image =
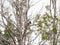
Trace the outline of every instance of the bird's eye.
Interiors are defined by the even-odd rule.
[[[29,21],[29,24],[31,24],[31,21]]]

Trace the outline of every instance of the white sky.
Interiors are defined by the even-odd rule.
[[[36,4],[29,9],[28,13],[29,17],[33,17],[31,18],[35,17],[36,14],[41,13],[42,14],[46,11],[45,6],[48,5],[49,5],[49,0],[31,0],[30,3],[32,5],[37,2],[39,3]],[[60,0],[57,0],[57,8],[59,8],[60,6]],[[57,11],[59,11],[58,9]],[[38,2],[38,1],[39,1],[40,2]]]

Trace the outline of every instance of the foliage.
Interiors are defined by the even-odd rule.
[[[47,10],[50,10],[50,6],[48,4],[46,7]]]
[[[4,36],[7,40],[11,38],[11,35],[15,36],[14,35],[12,31],[13,29],[14,31],[14,27],[12,23],[10,22],[9,21],[4,32]]]
[[[57,15],[55,15],[55,24],[57,24],[53,26],[53,17],[46,12],[44,15],[39,15],[39,17],[36,21],[41,34],[42,34],[42,39],[47,40],[51,39],[50,38],[49,34],[50,36],[50,32],[48,31],[54,32],[56,35],[57,33],[58,28],[57,30],[58,26],[58,24],[57,26],[58,22],[59,19]]]

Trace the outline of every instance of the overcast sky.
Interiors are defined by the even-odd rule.
[[[49,5],[49,0],[30,0],[30,6],[32,7],[29,9],[28,13],[29,17],[32,17],[32,18],[35,17],[36,14],[40,13],[43,14],[47,10],[45,8],[46,5]],[[60,0],[57,0],[57,8],[59,8],[60,7]],[[31,5],[35,4],[34,6]],[[57,9],[58,12],[59,10]],[[37,4],[36,2],[38,2]],[[36,4],[35,3],[36,3]]]

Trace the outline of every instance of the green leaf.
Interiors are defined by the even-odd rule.
[[[46,7],[47,10],[50,10],[50,6],[48,4]]]
[[[10,34],[10,30],[5,30],[4,32],[4,36],[7,40],[11,38]]]
[[[40,20],[38,23],[38,27],[42,27],[42,22]]]
[[[57,34],[57,31],[56,26],[53,26],[53,30],[52,30],[54,34]]]
[[[55,0],[52,0],[52,2],[53,4]]]
[[[47,33],[43,33],[42,36],[42,40],[49,40],[50,38],[49,37],[49,33],[45,32]]]

